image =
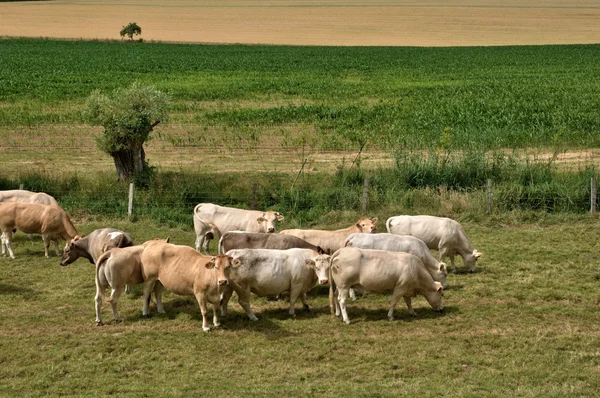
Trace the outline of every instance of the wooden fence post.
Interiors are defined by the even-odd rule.
[[[491,179],[488,179],[487,184],[487,214],[491,214],[492,210],[492,184]]]
[[[24,184],[21,183],[19,186],[19,190],[23,190],[24,188]]]
[[[128,218],[130,221],[132,217],[133,203],[133,192],[134,184],[132,183],[130,183],[129,188],[129,192],[128,211]]]
[[[592,175],[591,182],[591,214],[595,214],[596,212],[597,195],[596,194],[596,177]]]
[[[365,216],[367,211],[368,196],[369,186],[369,182],[368,177],[365,176],[363,188],[362,205],[362,215]]]
[[[255,210],[256,196],[257,185],[255,182],[252,187],[252,194],[250,204],[250,208],[251,210]]]

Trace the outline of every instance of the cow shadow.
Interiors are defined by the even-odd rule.
[[[0,283],[0,294],[5,295],[18,295],[25,299],[33,298],[39,294],[39,292],[29,288],[21,286],[10,285],[8,284]]]
[[[406,306],[402,307],[399,304],[394,311],[395,322],[406,322],[411,323],[426,320],[439,319],[449,315],[458,313],[461,311],[455,306],[444,306],[444,312],[437,312],[428,307],[414,308],[415,312],[418,316],[411,316],[408,312]],[[374,309],[360,307],[360,304],[348,304],[347,309],[348,315],[352,323],[355,323],[364,321],[368,322],[386,320],[389,307],[385,307]]]

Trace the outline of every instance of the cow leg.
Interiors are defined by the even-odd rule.
[[[150,316],[149,310],[150,298],[151,292],[152,292],[154,288],[155,282],[154,280],[148,280],[144,282],[143,287],[143,305],[142,314],[145,318]]]
[[[221,307],[221,316],[224,316],[223,317],[227,315],[227,309],[228,303],[233,293],[233,289],[231,286],[227,286],[223,292],[221,299],[220,305]]]
[[[115,322],[120,323],[121,321],[120,317],[118,313],[117,305],[119,297],[120,297],[124,290],[124,284],[119,284],[115,286],[113,286],[111,296],[107,301],[110,303],[113,314],[113,315]]]
[[[216,303],[212,303],[213,309],[213,324],[215,327],[219,327],[221,326],[218,315],[219,307],[219,303],[215,302]]]
[[[196,237],[195,246],[196,249],[199,253],[203,246],[204,240],[202,235],[198,234]]]
[[[6,250],[5,235],[3,231],[0,237],[1,244],[2,248],[2,256],[5,256],[6,254]]]
[[[289,299],[290,305],[289,312],[290,316],[295,317],[295,303],[297,300],[300,295],[301,297],[301,289],[296,288],[295,290],[292,286],[292,289],[290,289],[290,295]]]
[[[154,287],[154,293],[156,301],[157,311],[159,313],[165,313],[165,312],[162,301],[162,294],[164,290],[164,289],[163,285],[159,282],[157,282]]]
[[[350,288],[349,291],[349,297],[353,300],[351,301],[355,301],[357,299],[355,291],[353,288]]]
[[[250,297],[250,290],[249,288],[245,291],[241,291],[237,292],[238,294],[238,301],[248,316],[250,320],[255,321],[259,320],[258,319],[252,311],[250,307],[249,301]]]
[[[449,251],[446,247],[440,247],[439,252],[439,256],[440,260],[438,261],[443,262],[444,257],[450,257],[452,272],[455,274],[456,270],[454,262],[454,253]]]
[[[395,320],[394,319],[394,309],[396,305],[400,298],[401,297],[403,296],[403,292],[399,289],[394,289],[393,293],[392,291],[392,296],[390,304],[390,308],[388,312],[388,319],[391,321]]]
[[[339,287],[338,290],[338,299],[343,321],[347,324],[351,324],[347,314],[346,303],[347,298],[348,300],[349,294],[349,288],[343,288]]]
[[[206,255],[210,255],[209,248],[210,243],[211,239],[207,238],[209,237],[205,235],[203,241],[203,249]]]
[[[8,229],[10,230],[4,232],[3,235],[4,239],[4,243],[8,249],[9,254],[12,259],[14,259],[15,258],[14,253],[12,247],[12,230]]]
[[[55,248],[55,252],[58,257],[62,256],[62,254],[60,250],[59,251],[58,240],[53,240]]]
[[[335,316],[338,317],[341,315],[341,311],[340,309],[338,297],[339,293],[339,289],[336,288],[335,292],[334,290],[333,298],[335,309]]]
[[[202,327],[203,331],[208,332],[210,331],[210,327],[208,325],[207,319],[208,309],[206,300],[204,296],[201,292],[196,292],[195,295],[199,305],[201,311],[202,317]]]
[[[96,321],[97,326],[101,326],[103,324],[100,316],[101,312],[101,308],[105,292],[107,286],[98,280],[103,276],[103,269],[99,269],[96,278],[96,291],[95,302],[96,318],[95,323]]]
[[[408,308],[408,313],[412,316],[417,316],[412,306],[411,297],[404,296],[404,299]]]
[[[303,304],[303,309],[308,312],[310,312],[310,308],[307,302],[307,297],[306,293],[304,293],[300,295],[301,300]]]
[[[47,258],[49,258],[49,252],[50,240],[48,236],[44,234],[42,234],[43,244],[44,242],[45,256]]]

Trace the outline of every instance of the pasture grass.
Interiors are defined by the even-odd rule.
[[[201,332],[201,317],[194,299],[165,294],[166,314],[142,318],[139,286],[118,302],[123,323],[114,324],[107,304],[103,306],[104,327],[95,327],[93,266],[82,260],[63,268],[55,256],[45,260],[40,237],[31,242],[19,232],[14,245],[17,260],[0,257],[0,396],[99,396],[189,396],[193,394],[216,396],[433,396],[507,396],[588,397],[597,396],[600,296],[597,258],[600,224],[595,217],[568,217],[559,224],[536,223],[502,225],[500,220],[489,219],[463,225],[475,248],[484,253],[476,273],[459,272],[449,276],[443,316],[433,312],[422,297],[415,300],[416,319],[408,316],[404,303],[397,306],[395,322],[385,320],[390,294],[372,294],[348,305],[351,326],[329,316],[326,288],[315,288],[310,294],[311,313],[299,312],[296,319],[288,319],[286,304],[252,297],[251,303],[260,320],[251,324],[234,299],[222,328],[208,334]],[[148,220],[130,223],[108,219],[76,224],[83,234],[108,225],[131,232],[137,242],[170,235],[175,243],[193,245],[194,237],[191,231],[166,227]]]

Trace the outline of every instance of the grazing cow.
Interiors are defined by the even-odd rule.
[[[152,240],[140,245],[118,248],[114,248],[110,249],[99,256],[96,262],[96,272],[95,276],[96,290],[95,302],[96,306],[96,323],[98,326],[102,325],[100,314],[103,300],[110,302],[115,322],[121,322],[117,309],[118,300],[124,290],[125,285],[135,285],[144,282],[142,273],[141,256],[147,245],[157,240]],[[155,284],[154,291],[157,304],[157,312],[164,313],[161,297],[162,291],[160,284]],[[105,300],[105,291],[108,287],[112,288],[111,297]],[[148,297],[148,301],[144,302],[145,315],[149,315],[147,310],[150,298]],[[164,242],[169,242],[168,237]]]
[[[256,249],[269,249],[284,250],[294,248],[299,248],[310,249],[315,251],[319,251],[318,247],[311,244],[300,238],[290,235],[285,235],[269,233],[263,233],[236,231],[230,231],[223,234],[219,242],[219,253],[225,253],[233,249],[243,249],[247,248]]]
[[[353,286],[359,286],[368,291],[383,292],[392,290],[392,297],[388,317],[390,321],[394,319],[393,311],[398,300],[403,297],[407,305],[409,314],[416,315],[412,307],[411,298],[419,294],[425,297],[434,310],[442,312],[443,308],[442,300],[443,288],[439,282],[434,281],[419,258],[411,254],[378,250],[359,249],[351,247],[345,247],[332,254],[330,270],[331,277],[330,290],[330,307],[333,313],[334,304],[336,316],[342,315],[342,319],[346,324],[350,323],[346,309],[346,301],[349,296],[349,289]],[[337,300],[332,293],[337,286]]]
[[[271,233],[275,232],[275,225],[276,221],[283,221],[284,217],[280,213],[272,211],[264,211],[245,210],[234,208],[220,206],[208,203],[202,203],[195,206],[193,217],[196,236],[195,247],[199,252],[201,248],[208,254],[209,241],[229,231],[237,230],[248,232],[256,232]]]
[[[375,233],[377,229],[376,225],[378,221],[377,217],[370,219],[366,217],[362,217],[353,225],[347,228],[333,231],[327,230],[312,230],[292,229],[280,231],[280,234],[296,236],[314,245],[322,248],[325,252],[332,253],[343,247],[346,239],[350,235],[356,233]]]
[[[222,290],[229,284],[229,275],[231,271],[231,258],[226,255],[219,255],[215,257],[205,256],[187,246],[174,245],[162,242],[151,242],[142,254],[142,273],[144,280],[144,306],[148,301],[150,293],[155,283],[159,283],[167,289],[178,295],[194,295],[200,307],[203,320],[202,329],[207,332],[210,330],[207,320],[208,304],[213,304],[213,325],[216,327],[220,326],[218,312]]]
[[[238,295],[239,303],[250,319],[254,321],[258,319],[252,311],[249,304],[250,294],[253,293],[260,297],[269,296],[275,296],[289,291],[290,299],[289,315],[295,316],[295,303],[298,297],[302,300],[305,310],[309,310],[306,298],[306,294],[318,280],[320,285],[328,284],[329,255],[315,252],[309,249],[300,249],[296,248],[284,250],[254,249],[243,249],[227,251],[227,255],[231,257],[233,266],[230,276],[231,285],[223,292],[222,309],[222,316],[226,315],[228,302],[234,290]]]
[[[386,222],[387,232],[398,235],[409,235],[414,236],[424,241],[429,249],[435,249],[439,250],[439,258],[441,262],[446,256],[450,257],[452,272],[456,271],[454,260],[455,254],[459,254],[463,259],[464,264],[472,273],[476,268],[476,261],[483,254],[473,249],[461,225],[452,219],[446,218],[422,215],[416,216],[409,216],[403,215],[389,218]]]
[[[6,191],[0,191],[0,202],[10,202],[33,203],[37,203],[47,205],[58,205],[57,201],[51,196],[45,193],[41,192],[38,193],[25,190],[10,190]]]
[[[360,233],[351,235],[346,240],[345,247],[354,247],[364,249],[383,250],[409,253],[419,257],[434,280],[440,282],[445,290],[447,287],[447,283],[446,279],[447,273],[447,269],[445,264],[437,261],[431,253],[423,241],[413,236],[401,236],[387,233],[375,234],[365,234]]]
[[[80,237],[71,221],[65,211],[56,205],[45,205],[34,203],[8,202],[0,203],[0,228],[2,231],[2,254],[5,255],[7,246],[11,258],[15,258],[12,248],[12,237],[13,229],[16,228],[26,233],[41,233],[44,242],[45,250],[45,256],[49,258],[48,249],[51,241],[54,241],[56,254],[60,256],[61,254],[58,248],[58,239],[64,239],[69,244],[73,239]]]
[[[85,237],[70,242],[65,248],[60,264],[62,267],[72,263],[81,257],[87,258],[94,265],[101,254],[113,248],[121,248],[135,245],[132,238],[129,234],[119,230],[111,228],[104,228],[95,230]]]

